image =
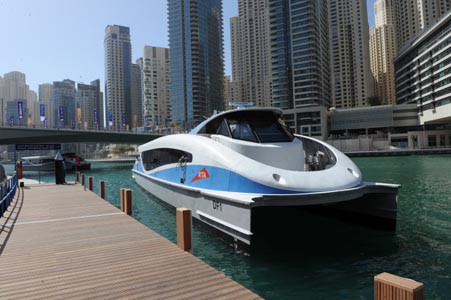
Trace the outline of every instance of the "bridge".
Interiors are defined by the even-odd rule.
[[[69,129],[47,129],[37,128],[15,127],[0,127],[0,145],[7,145],[25,143],[80,143],[133,144],[143,144],[162,136],[157,134],[122,132],[85,130]]]

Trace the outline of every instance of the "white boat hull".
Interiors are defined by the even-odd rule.
[[[321,205],[362,215],[369,216],[396,224],[397,195],[398,185],[366,183],[358,187],[340,191],[313,193],[278,195],[263,195],[223,192],[195,189],[157,179],[137,171],[133,170],[136,182],[147,191],[164,202],[176,208],[184,207],[190,209],[194,218],[210,226],[247,245],[251,245],[253,233],[252,220],[253,210],[262,207],[287,207],[316,206]]]

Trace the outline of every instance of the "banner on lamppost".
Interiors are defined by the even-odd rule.
[[[125,127],[126,127],[126,118],[125,114],[122,114],[122,126]]]
[[[65,121],[64,120],[64,108],[63,106],[59,106],[59,117],[61,122]]]
[[[108,117],[109,122],[109,126],[112,126],[113,124],[113,115],[111,111],[109,113],[109,119]]]
[[[45,104],[40,104],[40,120],[42,123],[45,119]]]
[[[21,119],[23,118],[23,103],[22,101],[18,101],[18,118]]]
[[[94,123],[97,124],[98,122],[98,116],[97,111],[95,108],[93,111],[94,119]]]

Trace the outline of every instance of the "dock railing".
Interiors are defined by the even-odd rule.
[[[17,174],[14,174],[12,177],[1,183],[0,184],[0,217],[3,217],[4,214],[7,210],[9,206],[15,195],[17,187]]]

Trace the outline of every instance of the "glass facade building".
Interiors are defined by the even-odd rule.
[[[289,125],[299,133],[316,136],[326,136],[327,123],[325,114],[331,100],[328,11],[328,1],[324,0],[269,0],[271,59],[272,87],[272,100],[273,106],[278,107],[284,110]]]
[[[99,129],[103,128],[103,111],[102,106],[103,102],[101,97],[99,80],[95,80],[90,85],[78,83],[77,88],[77,111],[76,115],[77,119],[76,123],[80,128],[93,129]]]
[[[442,123],[451,124],[451,11],[436,24],[416,37],[401,49],[399,54],[395,61],[396,79],[396,100],[397,104],[410,103],[416,103],[420,117],[420,122],[422,125],[430,123],[433,124]]]
[[[22,126],[26,126],[27,124],[27,120],[29,113],[29,111],[27,105],[27,100],[25,99],[17,99],[15,100],[9,101],[6,103],[6,107],[4,107],[6,114],[6,119],[3,126],[7,124],[11,126],[18,126],[18,125]],[[22,108],[22,116],[20,119],[19,114],[19,109],[18,111],[19,102],[21,102]]]
[[[76,123],[76,93],[75,82],[67,79],[60,82],[53,82],[53,111],[54,127],[68,127]]]
[[[186,128],[194,126],[203,120],[205,116],[209,116],[216,110],[224,110],[223,93],[224,62],[223,53],[222,0],[168,0],[169,47],[171,52],[170,69],[171,73],[170,94],[173,120]]]

